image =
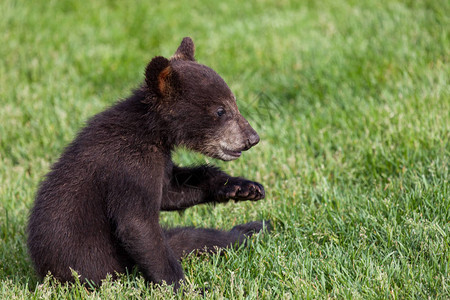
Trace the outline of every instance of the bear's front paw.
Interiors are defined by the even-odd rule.
[[[225,201],[231,199],[238,201],[243,200],[249,200],[256,201],[264,198],[265,194],[264,187],[259,183],[236,177],[228,178],[226,182],[218,188],[217,193],[217,197],[219,201]]]

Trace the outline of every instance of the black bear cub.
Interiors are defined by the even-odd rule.
[[[209,229],[184,228],[162,229],[159,223],[159,211],[182,210],[201,203],[219,203],[234,200],[258,200],[264,198],[265,192],[261,184],[238,177],[232,177],[214,167],[204,166],[188,168],[176,166],[171,159],[171,152],[178,146],[183,146],[212,157],[227,161],[238,158],[241,154],[259,142],[259,136],[239,112],[234,96],[225,82],[215,71],[196,62],[194,58],[194,44],[190,38],[185,38],[170,60],[159,56],[152,59],[145,70],[145,82],[131,96],[92,118],[67,148],[40,186],[28,223],[28,249],[37,272],[42,278],[49,272],[60,281],[73,281],[72,270],[76,271],[82,278],[98,284],[109,274],[123,273],[137,266],[147,281],[159,283],[164,281],[177,287],[184,276],[180,261],[183,255],[195,251],[209,251],[243,243],[248,236],[263,229],[265,223],[261,221],[239,225],[228,231]]]

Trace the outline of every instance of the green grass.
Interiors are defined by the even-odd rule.
[[[206,162],[217,164],[231,174],[240,175],[262,182],[267,190],[266,199],[257,203],[243,203],[191,208],[183,214],[164,213],[161,221],[166,224],[224,228],[256,219],[271,219],[275,227],[270,235],[254,237],[247,249],[228,251],[222,256],[191,256],[183,262],[186,275],[185,298],[201,297],[196,291],[207,287],[206,298],[294,299],[317,298],[432,298],[450,299],[450,197],[449,193],[450,121],[450,6],[448,1],[293,1],[148,1],[24,1],[4,0],[0,5],[0,298],[176,298],[169,287],[148,285],[135,273],[115,282],[109,281],[93,293],[78,285],[68,286],[36,278],[27,254],[25,229],[27,218],[39,182],[64,148],[88,118],[127,94],[142,81],[145,64],[155,55],[171,56],[184,36],[191,36],[196,44],[198,61],[211,67],[223,76],[237,96],[240,109],[261,136],[261,143],[237,161],[225,163],[179,150],[175,158],[182,165]]]

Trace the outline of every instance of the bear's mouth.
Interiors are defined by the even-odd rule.
[[[240,151],[225,149],[227,148],[223,148],[221,149],[224,154],[228,156],[230,156],[234,158],[239,158],[241,156],[242,152]]]
[[[242,152],[240,151],[236,151],[225,149],[223,149],[223,152],[227,155],[232,156],[237,158],[240,157]]]

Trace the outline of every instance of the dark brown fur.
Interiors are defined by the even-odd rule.
[[[67,148],[40,186],[28,223],[28,242],[29,252],[39,275],[44,276],[49,272],[60,281],[73,281],[71,268],[83,277],[98,284],[109,274],[122,273],[136,265],[148,281],[178,285],[183,276],[180,260],[183,255],[195,250],[222,248],[243,242],[246,236],[263,229],[263,222],[253,222],[237,226],[228,232],[210,229],[178,228],[163,231],[159,224],[159,211],[164,210],[179,210],[203,203],[218,203],[230,200],[258,200],[264,198],[264,190],[261,184],[237,177],[232,177],[211,166],[184,168],[174,165],[170,157],[174,147],[182,145],[210,156],[225,160],[237,159],[241,152],[258,143],[259,137],[239,112],[233,95],[224,81],[211,69],[195,62],[193,41],[186,37],[171,60],[156,56],[146,68],[145,84],[131,96],[92,118],[87,125]]]

